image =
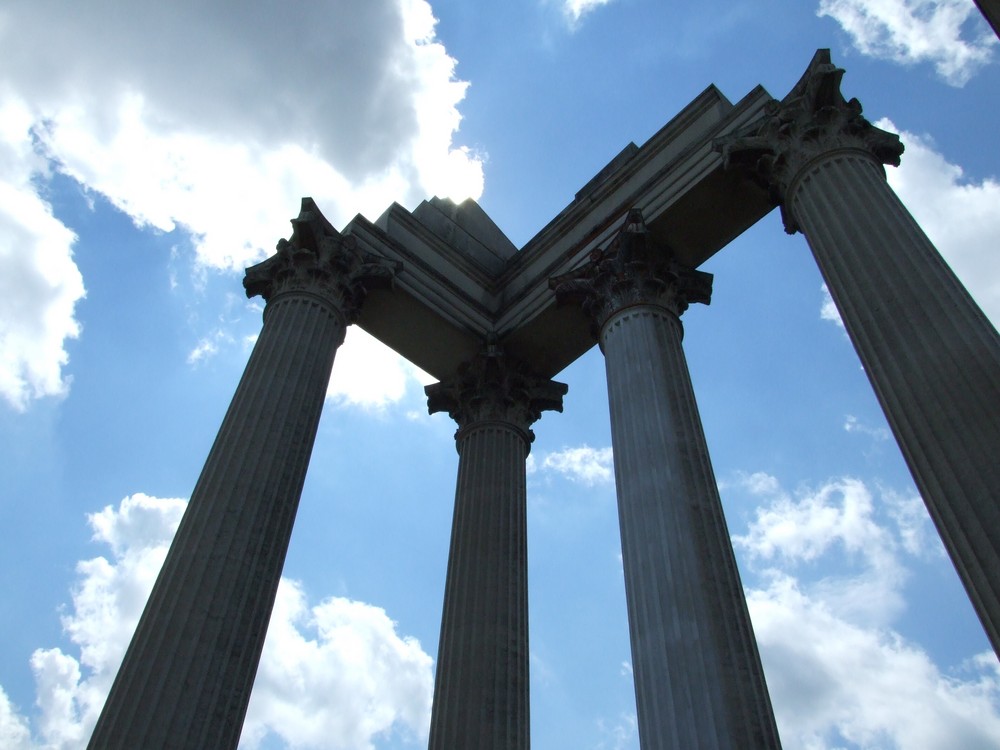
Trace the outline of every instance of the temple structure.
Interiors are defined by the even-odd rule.
[[[1000,338],[887,184],[883,164],[898,164],[903,148],[896,136],[873,127],[840,91],[842,73],[820,49],[793,90],[779,101],[758,86],[735,105],[710,86],[641,147],[630,144],[580,191],[573,202],[518,252],[475,202],[426,201],[411,212],[394,204],[374,223],[360,216],[338,233],[309,198],[273,257],[246,271],[245,290],[266,300],[263,328],[90,742],[90,748],[236,748],[336,351],[353,322],[441,381],[427,388],[430,411],[447,411],[455,420],[459,467],[430,735],[431,750],[525,750],[529,747],[528,642],[525,460],[533,439],[532,426],[546,410],[561,410],[566,386],[551,379],[596,343],[605,355],[640,742],[643,750],[781,747],[684,354],[681,317],[691,303],[709,303],[713,278],[697,267],[778,205],[788,233],[804,233],[910,469],[996,651],[1000,645]]]

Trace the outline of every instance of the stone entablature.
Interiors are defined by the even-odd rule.
[[[655,240],[672,248],[679,263],[694,269],[773,208],[768,191],[744,175],[724,169],[722,156],[714,147],[715,140],[746,129],[774,99],[759,86],[734,105],[712,85],[640,147],[630,144],[578,194],[574,201],[517,252],[474,201],[456,205],[434,198],[410,212],[395,203],[374,223],[358,215],[343,231],[366,250],[404,264],[392,295],[374,290],[357,324],[438,379],[446,379],[475,354],[488,336],[498,337],[508,355],[530,363],[539,376],[553,376],[594,345],[589,318],[577,307],[557,307],[547,280],[576,269],[614,238],[631,208],[640,208]]]

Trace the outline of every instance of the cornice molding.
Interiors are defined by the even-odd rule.
[[[629,209],[639,205],[654,237],[674,250],[679,261],[694,268],[772,209],[766,191],[744,175],[723,170],[721,155],[712,147],[716,138],[738,130],[757,118],[771,96],[758,86],[735,105],[711,85],[649,139],[610,161],[576,198],[526,244],[500,264],[503,252],[487,254],[492,242],[463,253],[465,223],[460,219],[452,231],[443,223],[466,208],[438,206],[441,214],[429,227],[420,222],[420,207],[411,212],[394,204],[375,223],[358,216],[344,228],[344,236],[356,236],[363,248],[404,263],[393,294],[374,293],[357,321],[361,327],[440,380],[450,378],[460,364],[474,354],[485,337],[495,331],[509,356],[530,362],[540,375],[553,376],[594,345],[590,321],[580,308],[558,307],[548,284],[550,278],[564,274],[587,262],[592,252],[612,241]],[[447,238],[453,230],[459,242],[452,248]]]

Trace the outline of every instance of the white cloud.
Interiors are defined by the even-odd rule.
[[[927,533],[928,517],[915,511],[920,499],[879,490],[879,501],[895,524],[878,520],[873,491],[856,479],[835,479],[818,488],[790,494],[770,474],[745,476],[740,485],[765,502],[746,535],[733,538],[738,548],[747,552],[751,570],[763,578],[764,586],[747,588],[748,604],[784,746],[820,750],[848,747],[922,748],[928,750],[995,747],[1000,741],[1000,687],[995,658],[978,658],[951,673],[945,673],[920,649],[891,628],[891,621],[901,610],[902,585],[906,578],[902,554],[912,550],[913,533]]]
[[[613,477],[613,455],[611,447],[596,449],[586,445],[575,447],[568,447],[563,450],[549,453],[537,459],[529,455],[528,474],[540,471],[552,471],[562,475],[572,481],[589,486],[610,482]]]
[[[845,747],[920,748],[924,750],[985,750],[1000,745],[1000,715],[996,709],[1000,694],[1000,678],[985,669],[970,669],[966,676],[944,675],[925,653],[890,629],[861,626],[831,611],[820,598],[804,593],[790,577],[776,577],[767,588],[748,591],[748,602],[784,746],[821,750]]]
[[[179,223],[195,235],[199,258],[210,266],[235,269],[260,258],[284,230],[302,195],[313,195],[336,225],[362,210],[375,217],[394,200],[411,202],[431,194],[477,197],[483,188],[480,160],[450,142],[461,118],[456,108],[468,85],[454,79],[455,63],[435,37],[433,14],[424,0],[357,0],[306,6],[256,8],[235,23],[224,8],[186,0],[166,5],[135,2],[125,11],[117,3],[99,3],[78,14],[67,13],[57,0],[9,3],[0,26],[0,47],[10,89],[30,101],[43,143],[65,171],[104,195],[139,222],[167,231]],[[16,31],[21,28],[45,28],[49,43],[38,46]]]
[[[85,288],[70,251],[75,236],[52,213],[42,194],[48,169],[54,166],[127,213],[136,224],[167,232],[179,226],[191,235],[201,267],[236,270],[263,258],[287,229],[303,195],[312,195],[335,225],[341,226],[359,211],[374,219],[394,200],[409,205],[429,195],[480,197],[484,185],[480,157],[452,141],[461,119],[457,107],[468,85],[455,79],[455,63],[435,36],[435,19],[426,0],[359,0],[285,7],[257,5],[234,22],[228,7],[187,0],[166,4],[149,2],[88,4],[87,13],[69,12],[59,0],[10,0],[0,11],[0,259],[7,270],[0,282],[0,395],[20,410],[33,398],[67,392],[65,341],[81,331],[72,313]],[[22,29],[45,29],[45,45]]]
[[[117,508],[110,506],[88,517],[95,541],[110,547],[113,556],[80,561],[77,566],[78,580],[72,591],[72,612],[62,618],[63,629],[80,653],[79,660],[57,648],[37,649],[32,656],[31,665],[35,676],[39,711],[36,732],[43,746],[68,750],[85,746],[165,555],[168,544],[184,510],[185,500],[162,499],[136,494],[124,499]]]
[[[844,329],[844,324],[839,312],[826,284],[821,285],[822,302],[820,312],[821,319],[831,322],[843,329]]]
[[[435,379],[356,326],[350,326],[347,331],[345,341],[336,354],[327,396],[337,403],[351,405],[378,411],[402,400],[410,387],[431,384]]]
[[[965,180],[962,168],[949,162],[934,149],[934,143],[929,137],[898,130],[891,120],[881,119],[876,124],[879,128],[899,133],[907,148],[899,168],[887,170],[888,181],[957,275],[995,326],[1000,326],[1000,255],[995,251],[1000,244],[1000,182],[994,177],[975,182]]]
[[[571,28],[576,28],[583,16],[588,14],[597,8],[608,4],[612,0],[563,0],[562,5],[564,14]]]
[[[842,478],[828,483],[814,491],[805,491],[794,497],[780,489],[776,482],[765,491],[755,493],[769,498],[770,504],[759,508],[747,534],[733,537],[734,544],[746,551],[752,561],[768,563],[788,570],[803,564],[814,564],[822,557],[838,549],[844,554],[847,562],[860,569],[858,575],[848,578],[826,576],[809,585],[811,592],[840,614],[870,623],[887,623],[904,608],[900,588],[906,573],[896,556],[896,538],[875,520],[874,499],[869,489],[858,479]],[[750,486],[761,486],[759,482],[751,482]]]
[[[30,750],[31,746],[30,730],[27,721],[22,717],[11,703],[5,691],[0,686],[0,746],[8,750]]]
[[[300,585],[282,578],[247,718],[243,747],[256,748],[267,735],[276,735],[291,747],[325,747],[347,750],[369,750],[374,737],[396,729],[419,739],[426,735],[432,690],[431,660],[415,639],[397,636],[395,625],[381,609],[359,602],[333,597],[310,607]],[[96,541],[110,547],[111,558],[100,557],[78,563],[78,581],[72,592],[72,611],[63,618],[63,628],[79,652],[79,659],[56,648],[35,650],[31,662],[36,681],[38,716],[34,723],[35,742],[31,740],[28,721],[14,709],[0,687],[0,746],[22,749],[73,750],[84,748],[187,502],[179,499],[159,499],[137,494],[88,517]]]
[[[68,361],[65,340],[77,338],[81,328],[75,317],[75,305],[84,295],[83,279],[71,255],[76,236],[53,217],[50,205],[36,190],[32,180],[47,169],[46,161],[36,154],[31,135],[32,117],[24,103],[11,98],[0,99],[0,262],[5,270],[0,277],[0,395],[15,409],[24,410],[32,398],[65,395],[69,383],[62,370]]]
[[[219,341],[231,340],[221,329],[216,329],[212,334],[202,337],[188,355],[187,360],[188,364],[195,365],[218,354]]]
[[[309,608],[302,587],[288,580],[282,580],[244,730],[242,745],[254,749],[269,732],[280,737],[290,747],[308,747],[350,750],[371,748],[372,739],[395,728],[404,730],[406,734],[426,743],[433,688],[432,661],[415,639],[396,635],[396,625],[381,608],[335,596]]]
[[[992,47],[998,41],[982,20],[974,4],[966,0],[820,0],[818,15],[832,17],[848,33],[857,49],[863,54],[904,64],[931,62],[940,76],[951,85],[962,86],[982,66],[992,59]],[[970,39],[967,33],[969,18],[979,22]]]
[[[863,423],[853,415],[846,415],[843,428],[846,432],[866,435],[880,442],[889,440],[891,434],[888,428],[883,426],[873,427]]]
[[[793,561],[809,561],[821,556],[835,544],[840,544],[850,553],[867,555],[889,544],[886,534],[873,519],[873,498],[867,487],[859,480],[846,478],[825,484],[814,492],[804,492],[796,498],[782,490],[776,478],[758,472],[748,477],[746,485],[754,494],[770,498],[770,504],[757,509],[756,516],[746,535],[734,537],[735,541],[754,557],[768,560],[778,557]]]

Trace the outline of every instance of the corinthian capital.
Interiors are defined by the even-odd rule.
[[[262,296],[266,302],[285,293],[296,292],[316,295],[331,303],[349,324],[356,320],[368,289],[390,287],[402,265],[361,250],[353,237],[344,237],[327,221],[311,198],[303,198],[299,216],[292,220],[293,231],[290,240],[279,239],[276,254],[256,265],[246,269],[243,283],[248,297]]]
[[[430,414],[445,411],[458,423],[460,430],[479,423],[499,422],[511,425],[523,433],[527,443],[533,442],[534,435],[529,427],[547,410],[562,411],[562,398],[569,388],[566,384],[540,377],[533,373],[520,361],[508,359],[496,343],[490,343],[481,354],[462,365],[451,379],[425,387]]]
[[[711,295],[713,275],[681,266],[668,248],[652,241],[640,209],[631,209],[621,231],[608,247],[591,254],[590,262],[576,270],[549,280],[550,288],[555,291],[558,303],[579,303],[600,329],[612,314],[624,308],[641,304],[650,304],[665,308],[679,317],[692,302],[709,304]]]
[[[862,114],[862,106],[856,98],[846,100],[839,89],[845,70],[832,65],[829,49],[820,49],[797,84],[783,100],[769,102],[760,118],[740,133],[719,140],[715,146],[722,151],[725,167],[744,169],[768,188],[774,202],[781,205],[786,231],[792,234],[799,229],[785,207],[789,192],[804,167],[822,154],[848,150],[866,152],[876,163],[898,166],[904,148],[897,135],[874,127]]]

